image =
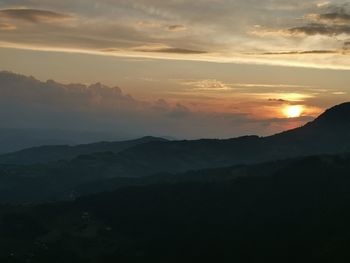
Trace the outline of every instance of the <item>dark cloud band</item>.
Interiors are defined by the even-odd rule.
[[[335,25],[315,24],[311,24],[299,27],[295,27],[287,30],[290,34],[297,34],[316,35],[325,35],[332,36],[344,34],[350,34],[350,25]]]
[[[264,55],[300,55],[317,54],[337,54],[342,52],[343,51],[335,50],[308,50],[304,51],[293,51],[275,52],[269,52],[261,53]]]
[[[333,12],[335,13],[328,13],[319,15],[318,17],[320,20],[331,21],[348,22],[350,22],[350,14],[345,13],[343,12],[339,13]]]
[[[160,53],[165,53],[182,54],[205,54],[209,52],[205,51],[199,50],[194,50],[178,48],[161,48],[157,49],[142,49],[136,50],[142,52]]]
[[[8,18],[15,19],[23,20],[31,22],[36,23],[44,21],[61,20],[71,18],[71,16],[66,14],[63,14],[45,10],[29,9],[2,9],[4,10],[0,10],[0,17],[4,17]]]

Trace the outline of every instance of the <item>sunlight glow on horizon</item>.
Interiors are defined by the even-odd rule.
[[[289,1],[201,0],[196,1],[184,0],[106,0],[94,1],[2,0],[0,4],[0,71],[19,74],[19,78],[25,80],[7,94],[7,77],[0,78],[0,95],[6,105],[12,103],[3,97],[17,98],[19,110],[33,107],[33,114],[38,102],[46,102],[44,112],[56,107],[54,111],[81,112],[78,128],[86,124],[88,128],[95,126],[108,130],[120,129],[133,134],[135,129],[147,133],[182,138],[241,136],[247,134],[269,135],[300,126],[316,117],[326,109],[350,99],[350,32],[347,27],[350,11],[349,0],[293,0]],[[12,117],[8,126],[32,126],[37,122],[44,128],[53,126],[47,120],[35,122],[24,118],[16,122]],[[192,10],[200,10],[200,16]],[[58,105],[51,105],[54,100]]]
[[[289,106],[285,107],[283,111],[286,117],[291,118],[296,118],[301,116],[304,110],[304,107],[301,105],[291,105],[293,106]]]

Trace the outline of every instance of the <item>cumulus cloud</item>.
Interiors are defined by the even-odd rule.
[[[32,77],[28,77],[7,72],[0,72],[0,115],[1,127],[12,128],[31,128],[77,130],[102,131],[110,132],[117,130],[125,134],[138,134],[167,135],[182,138],[215,137],[232,137],[251,133],[268,134],[273,133],[284,129],[286,124],[290,125],[291,120],[279,119],[275,121],[266,119],[257,119],[243,110],[232,113],[228,112],[202,111],[197,111],[180,102],[170,102],[163,99],[152,101],[142,101],[126,94],[119,87],[109,87],[99,83],[90,85],[78,84],[62,84],[51,80],[43,82]]]
[[[171,120],[184,118],[191,111],[186,107],[179,103],[171,104],[163,100],[152,102],[147,102],[138,100],[129,95],[123,93],[121,89],[117,87],[109,87],[100,83],[96,83],[91,85],[75,84],[63,84],[50,80],[42,82],[32,77],[28,77],[7,72],[0,72],[0,93],[1,111],[0,118],[9,125],[16,127],[49,128],[79,129],[98,130],[110,130],[117,129],[126,132],[135,133],[135,127],[147,134],[147,131],[155,131],[156,134],[161,134],[162,127],[162,122],[172,122]],[[166,131],[170,135],[170,129]]]

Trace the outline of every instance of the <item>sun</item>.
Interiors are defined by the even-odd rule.
[[[291,118],[296,118],[301,116],[304,110],[304,107],[301,105],[291,105],[293,106],[288,106],[283,109],[283,113],[284,113],[286,117]]]

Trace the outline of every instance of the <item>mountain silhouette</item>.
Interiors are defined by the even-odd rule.
[[[334,107],[329,109],[315,120],[311,124],[314,125],[321,127],[321,126],[330,128],[349,127],[350,123],[350,102],[347,102]]]
[[[173,162],[175,170],[182,171],[191,169],[217,167],[242,163],[249,163],[294,157],[302,155],[307,155],[327,153],[338,153],[350,151],[350,103],[343,103],[326,111],[313,121],[301,127],[274,135],[266,137],[248,136],[223,140],[211,139],[176,141],[168,141],[164,139],[152,137],[146,137],[138,140],[121,142],[105,142],[92,144],[72,146],[47,146],[32,148],[8,154],[0,155],[0,164],[31,164],[73,159],[78,156],[100,152],[110,151],[116,153],[120,152],[120,158],[133,160],[136,164],[138,162],[169,167]]]
[[[313,121],[312,121],[301,127],[274,135],[266,138],[266,141],[272,145],[279,147],[283,156],[291,157],[301,155],[307,155],[325,153],[338,153],[350,151],[350,103],[348,102],[333,107],[327,110]]]
[[[11,153],[0,155],[0,163],[7,164],[25,164],[44,163],[62,160],[68,160],[76,158],[80,155],[84,155],[99,152],[110,152],[117,153],[128,148],[135,146],[139,144],[150,142],[163,141],[167,140],[159,137],[146,136],[141,138],[132,140],[111,142],[101,142],[86,144],[76,145],[72,146],[68,145],[52,145],[46,146],[34,147]]]
[[[334,107],[328,110],[312,122],[308,123],[302,127],[267,137],[249,136],[224,140],[205,140],[183,141],[155,142],[145,144],[137,145],[119,153],[116,158],[126,159],[136,164],[142,164],[147,166],[157,172],[169,171],[174,172],[183,172],[190,169],[201,169],[234,165],[245,163],[245,164],[319,154],[333,154],[337,153],[350,152],[350,126],[346,124],[350,122],[350,110],[349,103],[345,103]],[[147,169],[142,171],[146,173]]]
[[[60,146],[35,148],[0,157],[0,179],[1,187],[0,200],[27,202],[66,198],[69,193],[78,193],[101,192],[122,186],[139,184],[139,178],[157,175],[156,179],[150,181],[162,182],[162,176],[172,174],[172,178],[187,171],[210,169],[240,165],[246,165],[323,154],[338,154],[350,152],[350,111],[349,102],[334,107],[328,110],[313,121],[301,127],[268,137],[248,136],[224,140],[209,139],[184,141],[167,141],[163,139],[148,137],[132,143],[99,143],[90,145],[60,148]],[[99,190],[97,192],[92,188],[96,185]],[[51,162],[43,163],[45,159]],[[169,179],[164,177],[165,181]],[[148,179],[144,180],[149,183]]]
[[[288,131],[286,131],[290,133],[295,132],[311,132],[315,133],[336,132],[334,131],[343,132],[347,131],[340,129],[350,129],[350,102],[346,102],[333,107],[328,109],[314,120],[310,122],[303,126],[303,127]],[[285,134],[286,132],[280,133]]]

